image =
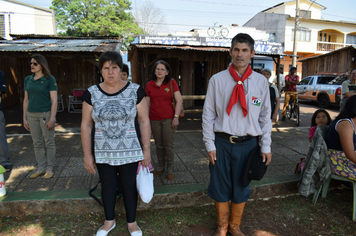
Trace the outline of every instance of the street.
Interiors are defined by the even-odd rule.
[[[300,119],[301,123],[300,123],[299,127],[310,127],[311,123],[311,119],[313,115],[316,110],[321,109],[317,103],[301,100],[299,100],[300,110]],[[295,118],[291,118],[290,121],[287,117],[286,121],[282,121],[282,113],[284,102],[284,93],[281,98],[279,120],[276,124],[273,124],[273,127],[277,128],[286,127],[297,127]],[[339,114],[339,106],[335,105],[331,105],[327,110],[332,120]]]

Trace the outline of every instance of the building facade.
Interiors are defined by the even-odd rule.
[[[56,35],[56,29],[55,18],[53,10],[19,2],[14,0],[0,0],[0,38],[10,40],[13,38],[9,35],[24,35],[28,34],[43,35]]]
[[[356,47],[356,22],[332,21],[322,19],[321,14],[326,7],[313,1],[305,0],[299,0],[299,17],[297,17],[297,44],[296,42],[297,55],[301,58],[306,58],[319,55],[352,45]],[[296,1],[286,1],[260,12],[243,25],[249,27],[255,27],[260,30],[264,30],[275,37],[276,42],[284,42],[285,54],[293,54],[294,32],[296,17]],[[281,63],[284,64],[284,74],[288,73],[289,67],[292,63],[292,58],[288,57],[284,57]],[[301,63],[297,62],[298,74],[301,74],[302,68]]]

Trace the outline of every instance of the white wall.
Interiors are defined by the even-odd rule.
[[[5,25],[6,33],[5,39],[11,39],[10,34],[42,34],[55,35],[56,31],[54,15],[52,10],[33,6],[29,6],[11,2],[2,0],[0,0],[0,14],[5,14],[5,21],[10,18],[10,23],[8,20]]]

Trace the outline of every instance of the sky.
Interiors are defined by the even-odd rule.
[[[215,24],[229,26],[232,24],[237,24],[241,26],[259,12],[273,6],[283,2],[288,2],[291,0],[251,0],[247,1],[235,0],[150,0],[155,6],[161,9],[161,13],[165,16],[166,27],[164,32],[173,33],[177,31],[189,31],[193,29],[207,29]],[[322,18],[326,20],[339,21],[347,21],[356,22],[356,16],[355,12],[356,4],[356,0],[317,0],[316,2],[326,7],[328,9],[322,11]],[[52,0],[18,0],[18,1],[42,7],[49,8],[51,5]],[[139,4],[140,2],[146,0],[134,0]]]

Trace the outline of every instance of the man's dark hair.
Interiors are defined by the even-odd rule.
[[[116,64],[120,69],[121,71],[123,68],[123,61],[121,55],[120,56],[119,52],[113,51],[106,51],[100,56],[99,61],[99,69],[102,70],[103,64],[108,61],[111,61],[111,63]]]
[[[243,33],[239,33],[232,39],[231,46],[231,51],[232,51],[235,44],[238,43],[245,43],[250,47],[251,51],[251,53],[254,49],[254,44],[255,42],[253,38],[248,34]]]
[[[129,68],[127,64],[123,64],[122,72],[126,72],[127,74],[128,77],[129,75]]]

